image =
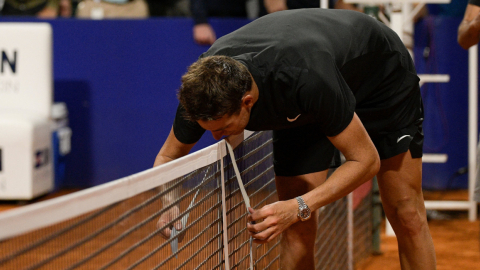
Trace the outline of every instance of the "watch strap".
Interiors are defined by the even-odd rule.
[[[296,199],[298,203],[300,208],[308,208],[308,207],[301,196],[297,196],[299,197],[296,197]]]
[[[298,212],[297,216],[303,221],[304,221],[308,220],[311,216],[311,212],[310,208],[306,204],[301,196],[297,196],[296,199],[298,203],[299,207],[298,208]],[[306,217],[302,214],[304,211],[308,211],[306,212],[308,213]]]

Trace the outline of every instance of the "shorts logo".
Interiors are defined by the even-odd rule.
[[[397,139],[397,143],[398,143],[403,139],[409,137],[409,138],[413,138],[413,137],[409,135],[405,135],[403,136],[402,136]]]
[[[292,122],[296,121],[301,114],[300,114],[295,117],[296,118],[291,119],[287,117],[287,121]]]

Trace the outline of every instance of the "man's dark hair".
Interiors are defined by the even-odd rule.
[[[246,67],[239,62],[230,57],[224,56],[209,56],[198,60],[189,67],[187,73],[182,76],[182,84],[178,92],[178,98],[185,109],[186,113],[185,117],[189,120],[193,121],[202,120],[207,121],[219,119],[225,115],[239,114],[241,107],[241,100],[245,93],[251,89],[252,85],[252,79]]]

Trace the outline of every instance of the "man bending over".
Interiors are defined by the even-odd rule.
[[[417,75],[410,55],[396,34],[383,24],[362,13],[344,10],[306,9],[277,12],[263,17],[221,38],[191,66],[183,77],[178,95],[180,102],[171,132],[156,158],[155,165],[159,165],[187,154],[207,129],[215,139],[249,130],[273,130],[274,168],[279,201],[256,210],[250,209],[249,221],[257,221],[246,226],[257,243],[267,242],[282,234],[280,262],[284,269],[314,269],[314,248],[316,221],[312,216],[317,209],[346,195],[363,183],[377,175],[384,210],[397,236],[401,269],[436,269],[435,253],[427,222],[421,184],[423,132],[422,125],[424,115]],[[326,180],[327,173],[335,148],[342,152],[347,160]],[[164,224],[170,222],[171,213],[166,213],[158,222]]]

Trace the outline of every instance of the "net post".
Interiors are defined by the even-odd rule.
[[[320,8],[327,9],[329,8],[329,1],[327,0],[321,0],[319,1],[320,3]]]
[[[353,248],[354,233],[353,228],[354,230],[354,222],[353,201],[353,192],[350,192],[347,196],[347,205],[348,211],[347,215],[348,225],[347,224],[348,236],[347,240],[348,242],[348,270],[354,270],[354,263],[353,252],[354,246]]]
[[[372,182],[373,182],[373,188],[372,186],[373,192],[372,197],[373,211],[372,215],[373,223],[372,221],[373,229],[373,235],[372,239],[373,249],[373,254],[381,254],[381,247],[380,249],[381,242],[380,235],[380,231],[382,216],[382,206],[380,197],[378,184],[377,177],[375,176]]]
[[[225,270],[230,270],[229,258],[228,239],[227,220],[226,211],[227,213],[226,206],[226,201],[225,182],[225,178],[223,157],[227,155],[226,154],[225,148],[226,148],[224,139],[222,141],[218,143],[218,150],[220,162],[221,183],[222,203],[222,215],[223,237],[223,244],[224,248],[223,249],[225,261]]]
[[[473,222],[477,219],[477,204],[474,200],[474,194],[476,178],[477,155],[478,122],[478,44],[468,49],[468,63],[469,75],[468,80],[469,84],[468,103],[468,155],[468,186],[469,194],[468,199],[470,206],[468,209],[469,220]]]

